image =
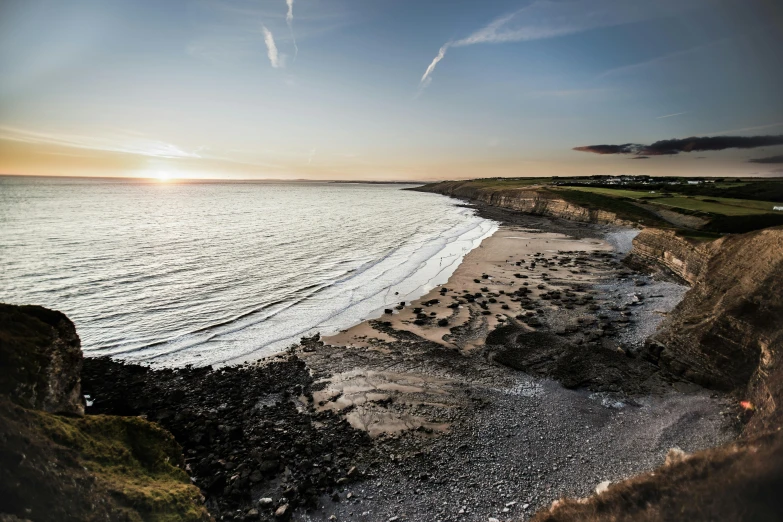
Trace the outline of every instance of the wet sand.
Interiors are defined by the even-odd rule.
[[[596,283],[602,271],[592,266],[577,265],[572,260],[582,253],[612,251],[612,246],[605,240],[590,238],[575,239],[562,234],[512,226],[504,226],[468,254],[446,284],[435,288],[419,299],[396,307],[379,319],[397,331],[408,331],[423,338],[446,346],[469,350],[482,343],[485,335],[499,323],[526,311],[510,294],[522,287],[529,288],[534,299],[550,288],[575,283]],[[323,338],[327,344],[346,346],[369,346],[372,338],[389,340],[389,335],[373,327],[371,322],[364,322],[336,335]],[[456,336],[450,331],[454,326],[466,324],[472,317],[476,318],[471,326],[473,335]],[[542,252],[568,261],[553,267],[536,260]],[[414,324],[420,314],[426,315],[425,324]],[[477,296],[472,303],[465,299],[466,294]],[[447,320],[447,325],[438,326],[438,320]]]

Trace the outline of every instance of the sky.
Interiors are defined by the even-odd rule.
[[[627,174],[704,176],[783,175],[783,1],[770,0],[68,0],[3,0],[0,4],[0,174],[179,178],[427,180],[504,176]],[[664,139],[772,136],[763,141],[711,141],[705,149],[690,143],[672,150],[649,146]],[[590,146],[639,144],[629,148],[596,148]]]

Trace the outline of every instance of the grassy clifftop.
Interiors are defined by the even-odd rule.
[[[783,225],[783,211],[775,209],[783,206],[783,179],[747,179],[727,181],[715,180],[692,180],[684,178],[657,178],[624,176],[620,177],[594,176],[579,178],[493,178],[464,181],[450,181],[425,185],[415,190],[438,193],[512,207],[514,196],[529,199],[533,193],[543,201],[561,200],[571,205],[562,217],[551,203],[544,213],[539,206],[531,207],[529,212],[568,218],[578,215],[573,209],[585,209],[583,216],[595,216],[596,212],[613,213],[617,220],[641,225],[675,229],[690,233],[700,231],[702,237],[727,233],[742,233],[772,226]]]

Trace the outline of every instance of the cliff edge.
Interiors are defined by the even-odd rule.
[[[648,358],[665,371],[703,386],[728,392],[736,397],[738,418],[744,425],[740,436],[734,443],[690,455],[672,451],[666,464],[652,472],[617,483],[587,499],[564,499],[536,515],[535,522],[674,520],[743,520],[766,521],[780,520],[783,506],[779,493],[783,488],[783,413],[780,407],[783,397],[783,226],[734,236],[726,236],[703,247],[704,259],[687,262],[686,256],[676,262],[671,258],[661,260],[686,279],[693,278],[693,287],[647,343]],[[671,250],[676,241],[656,234],[642,240],[647,246],[642,254],[651,258]],[[656,240],[662,248],[656,253]]]

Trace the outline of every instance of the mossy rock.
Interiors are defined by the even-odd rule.
[[[35,521],[76,520],[173,521],[205,521],[211,519],[204,507],[199,489],[192,485],[183,465],[181,450],[171,434],[154,424],[137,417],[94,416],[68,417],[26,409],[2,399],[0,403],[0,437],[4,442],[0,457],[0,511]]]

